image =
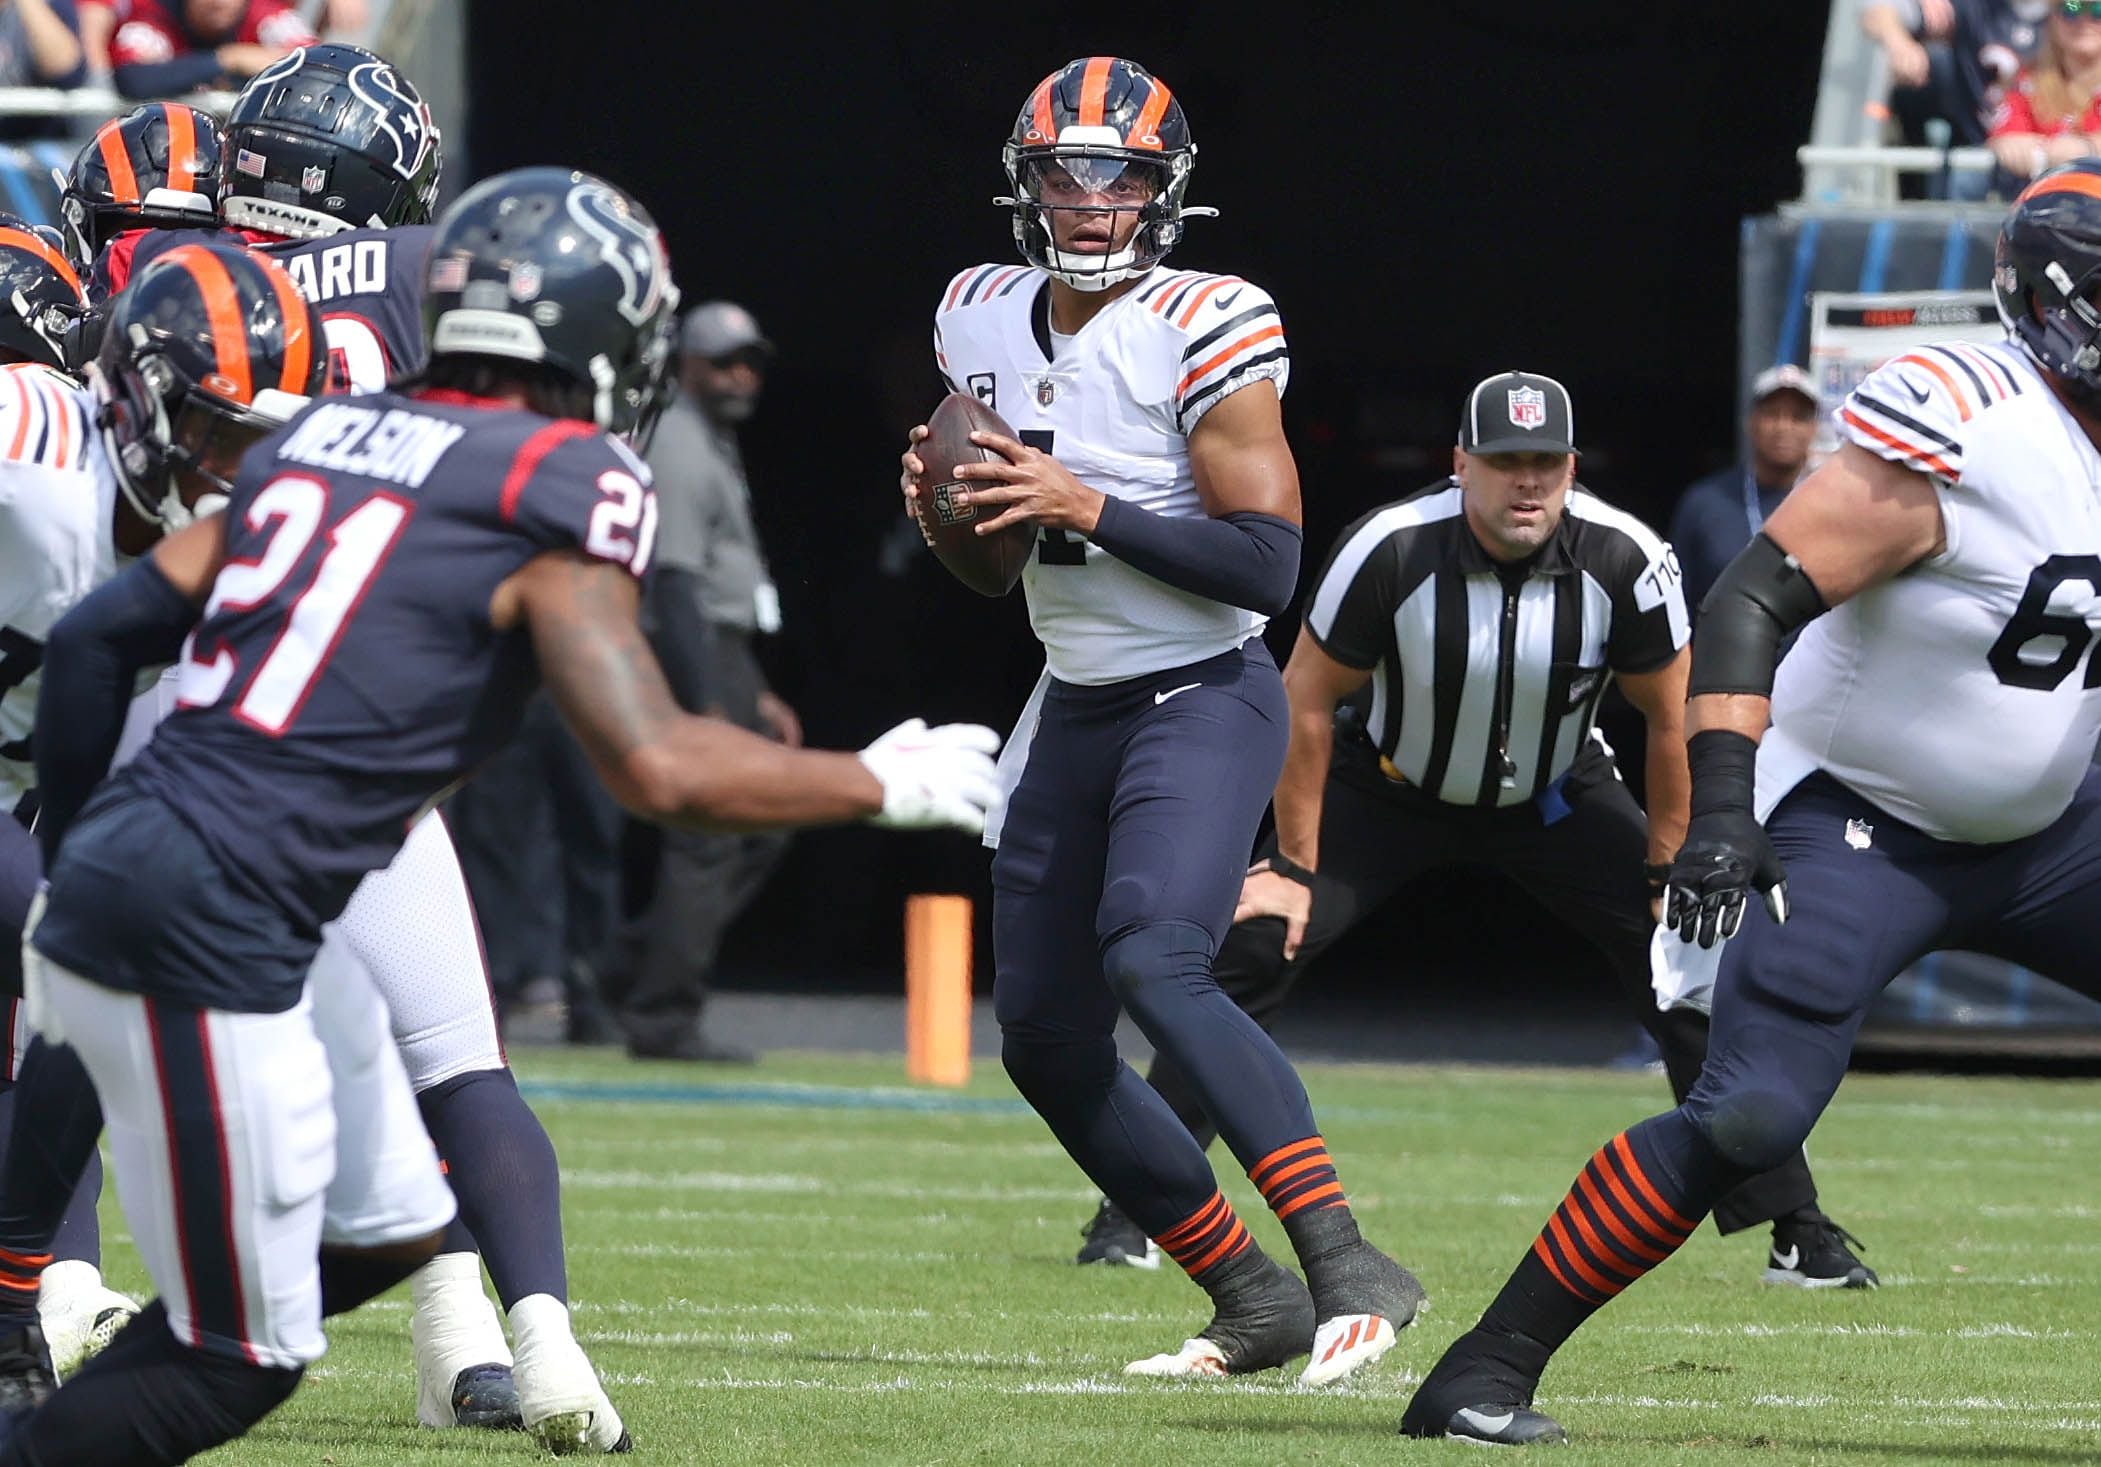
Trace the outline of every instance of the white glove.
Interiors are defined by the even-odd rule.
[[[859,758],[881,783],[884,793],[883,809],[868,822],[877,826],[911,829],[948,826],[974,834],[982,833],[987,810],[1001,798],[993,759],[1001,740],[992,728],[974,724],[947,724],[930,728],[916,716],[888,731],[860,752]]]

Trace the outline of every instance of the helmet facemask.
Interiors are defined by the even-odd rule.
[[[1145,274],[1155,267],[1181,238],[1184,195],[1193,163],[1194,146],[1169,153],[1110,146],[1066,144],[1065,138],[1082,129],[1067,128],[1056,147],[1025,149],[1009,141],[1003,155],[1013,194],[994,201],[1012,208],[1014,237],[1025,259],[1076,290],[1094,292]],[[1061,248],[1057,241],[1061,222],[1086,230],[1088,218],[1106,221],[1108,251]],[[1136,220],[1120,245],[1116,243],[1127,219]]]
[[[2037,278],[2024,278],[2010,264],[2002,263],[1998,270],[2013,281],[2009,290],[2006,278],[1996,281],[2000,319],[2031,359],[2058,379],[2068,393],[2089,408],[2101,409],[2101,308],[2093,299],[2101,293],[2101,263],[2094,264],[2076,279],[2057,259],[2045,261]]]

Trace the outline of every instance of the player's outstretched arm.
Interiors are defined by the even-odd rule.
[[[990,755],[999,742],[991,730],[965,724],[929,729],[914,719],[860,753],[791,749],[722,720],[680,712],[637,622],[638,587],[626,569],[570,550],[540,555],[500,587],[491,615],[498,628],[527,623],[547,688],[610,792],[631,812],[656,822],[720,830],[752,830],[864,820],[897,826],[981,829],[985,810],[998,795]]]
[[[1645,717],[1645,786],[1648,833],[1647,861],[1652,864],[1668,864],[1681,846],[1687,825],[1691,780],[1687,757],[1684,721],[1691,652],[1685,648],[1662,667],[1649,672],[1620,674],[1619,680],[1625,695]]]

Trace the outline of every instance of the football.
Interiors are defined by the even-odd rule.
[[[927,419],[929,434],[914,450],[926,468],[918,483],[918,515],[923,535],[942,564],[969,588],[989,597],[1005,596],[1017,582],[1037,537],[1036,526],[1022,522],[989,537],[975,533],[980,518],[995,518],[1005,506],[966,507],[955,504],[953,495],[966,484],[953,475],[954,466],[981,461],[1002,462],[1000,455],[969,441],[970,432],[987,431],[1013,438],[1015,433],[992,409],[970,394],[950,393]]]

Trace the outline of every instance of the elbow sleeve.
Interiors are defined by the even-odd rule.
[[[1762,532],[1723,571],[1702,603],[1694,646],[1688,694],[1750,694],[1770,697],[1780,648],[1788,637],[1828,609],[1821,594],[1796,560]]]

